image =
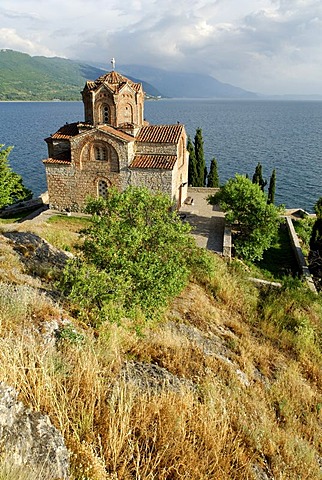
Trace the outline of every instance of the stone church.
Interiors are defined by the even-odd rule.
[[[129,186],[144,186],[155,192],[162,192],[168,195],[178,209],[187,197],[188,177],[188,153],[186,149],[186,134],[183,124],[167,125],[149,125],[144,119],[144,92],[141,84],[132,81],[118,73],[114,70],[93,81],[87,81],[82,93],[85,117],[84,122],[65,124],[55,133],[45,140],[48,146],[48,158],[44,160],[46,171],[50,207],[58,210],[77,211],[82,210],[88,197],[106,196],[109,188],[114,186],[123,191]]]

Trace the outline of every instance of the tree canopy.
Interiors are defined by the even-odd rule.
[[[261,188],[262,191],[264,191],[265,185],[266,187],[267,181],[263,179],[262,166],[260,162],[258,162],[257,166],[256,166],[252,181],[254,182],[252,183],[258,184]]]
[[[207,175],[207,170],[204,153],[202,132],[201,128],[197,128],[194,139],[194,143],[193,144],[189,136],[188,139],[187,149],[189,153],[189,160],[188,181],[189,185],[195,187],[203,187],[206,185]]]
[[[192,142],[190,137],[188,136],[187,149],[189,154],[189,158],[188,179],[188,184],[191,186],[196,186],[198,183],[198,176],[196,159],[194,146]]]
[[[248,260],[253,261],[261,259],[265,250],[270,246],[277,234],[280,221],[280,209],[272,204],[267,204],[267,196],[262,190],[259,184],[253,182],[244,176],[236,174],[235,177],[227,181],[217,194],[209,198],[210,203],[215,204],[219,203],[221,207],[226,213],[226,218],[228,222],[232,224],[235,231],[234,244],[236,255]]]
[[[274,204],[275,200],[276,181],[276,171],[277,170],[273,169],[272,174],[270,178],[269,188],[268,189],[268,203],[273,204]]]
[[[15,203],[19,201],[26,200],[32,197],[32,192],[24,186],[22,180],[21,176],[14,172],[10,167],[8,158],[10,153],[13,147],[9,147],[5,148],[4,144],[0,144],[0,209]]]
[[[195,136],[195,143],[194,141],[195,149],[196,162],[198,179],[198,184],[194,186],[204,187],[205,186],[206,176],[207,176],[206,171],[206,167],[204,153],[202,130],[201,128],[197,128]]]
[[[111,189],[106,199],[101,198],[92,200],[88,203],[87,211],[92,214],[90,225],[83,233],[84,237],[80,255],[71,261],[64,273],[61,285],[64,292],[81,307],[83,312],[102,320],[108,318],[115,309],[123,310],[129,315],[138,309],[143,311],[145,315],[152,315],[167,304],[167,301],[179,293],[187,282],[194,259],[198,264],[200,255],[191,236],[189,225],[181,221],[176,211],[172,211],[170,199],[162,194],[152,194],[146,188],[131,188],[121,192]]]
[[[219,186],[219,177],[218,173],[217,162],[215,158],[214,157],[211,161],[209,172],[207,178],[207,187],[212,188],[218,188]]]

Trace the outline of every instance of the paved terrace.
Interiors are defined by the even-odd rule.
[[[183,213],[187,215],[186,219],[192,226],[194,228],[192,233],[198,246],[214,251],[222,255],[223,253],[223,240],[225,224],[224,218],[224,214],[218,206],[209,205],[207,201],[208,196],[215,193],[219,189],[195,187],[188,187],[188,197],[194,200],[192,205],[184,204],[180,209],[180,213]]]

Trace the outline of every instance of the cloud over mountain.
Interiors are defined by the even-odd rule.
[[[222,81],[234,84],[246,89],[266,93],[322,93],[322,52],[320,48],[322,37],[322,3],[318,0],[236,0],[178,0],[174,3],[170,0],[159,2],[152,0],[130,0],[120,3],[115,0],[96,0],[95,4],[84,0],[71,0],[67,3],[61,0],[3,0],[0,9],[0,47],[18,49],[31,54],[55,55],[95,62],[107,66],[111,57],[115,57],[118,64],[141,64],[168,69],[210,74]]]

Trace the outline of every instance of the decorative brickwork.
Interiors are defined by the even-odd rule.
[[[94,81],[87,82],[82,93],[85,113],[85,122],[65,125],[47,139],[48,149],[48,157],[44,162],[46,170],[50,207],[60,210],[78,211],[83,209],[88,197],[105,196],[112,185],[123,191],[127,186],[147,186],[151,191],[167,193],[176,206],[181,206],[187,195],[188,163],[188,154],[186,148],[186,133],[183,125],[147,125],[143,118],[144,113],[144,95],[142,86],[113,71]]]

